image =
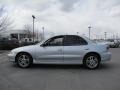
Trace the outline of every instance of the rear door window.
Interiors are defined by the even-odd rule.
[[[81,37],[80,36],[72,35],[66,35],[64,39],[64,46],[72,46],[83,45],[87,45],[87,41]]]

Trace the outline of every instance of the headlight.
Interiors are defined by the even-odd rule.
[[[16,52],[12,51],[8,54],[16,54]]]

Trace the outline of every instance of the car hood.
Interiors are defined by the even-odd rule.
[[[25,46],[13,49],[12,51],[14,52],[27,51],[33,51],[33,49],[34,49],[36,45],[32,45],[28,46]]]

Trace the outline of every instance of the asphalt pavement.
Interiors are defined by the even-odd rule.
[[[120,57],[120,48],[114,48],[109,50],[112,52],[112,59],[110,62],[103,64],[101,64],[99,69],[95,70],[89,70],[85,69],[82,65],[34,65],[31,67],[26,69],[22,69],[18,67],[14,64],[10,62],[9,61],[7,57],[8,51],[7,51],[0,53],[0,90],[120,90]]]

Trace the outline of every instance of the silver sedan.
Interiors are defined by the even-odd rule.
[[[95,69],[99,67],[100,63],[108,61],[110,61],[111,57],[111,53],[109,51],[109,47],[106,45],[96,43],[84,36],[72,35],[57,35],[59,36],[55,36],[47,40],[42,43],[37,44],[35,45],[20,47],[12,50],[8,55],[9,56],[9,60],[16,63],[19,67],[26,68],[36,63],[37,64],[82,64],[86,67],[90,69]]]

